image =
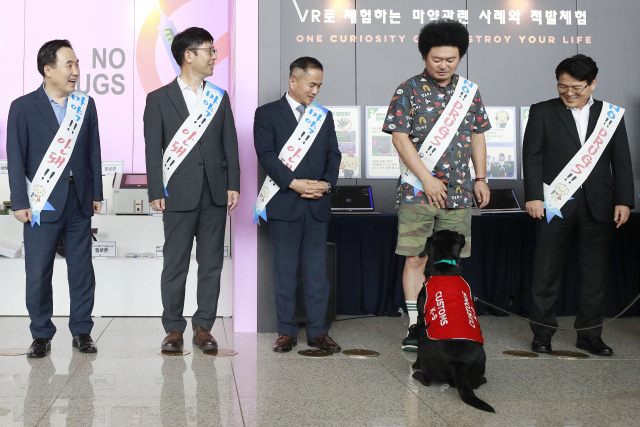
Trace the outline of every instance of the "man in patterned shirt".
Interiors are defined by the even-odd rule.
[[[486,147],[484,133],[491,128],[479,91],[477,91],[453,138],[432,171],[427,168],[418,153],[424,141],[434,127],[454,93],[460,77],[455,72],[469,45],[469,33],[461,23],[449,20],[440,20],[428,24],[421,30],[418,43],[420,52],[425,63],[424,71],[401,84],[395,92],[382,131],[392,134],[394,144],[401,158],[401,168],[405,172],[410,171],[422,184],[423,190],[416,188],[401,178],[398,182],[399,218],[397,254],[407,256],[403,274],[403,286],[410,321],[408,333],[402,344],[403,350],[416,351],[418,339],[415,325],[417,321],[416,299],[425,279],[423,272],[427,259],[418,256],[423,249],[427,238],[435,231],[446,229],[464,234],[467,242],[461,253],[462,257],[470,257],[472,189],[469,162],[473,161],[476,173],[474,189],[482,208],[489,202],[490,192],[486,182]]]

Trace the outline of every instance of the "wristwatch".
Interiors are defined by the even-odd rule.
[[[485,183],[488,184],[488,180],[487,177],[476,177],[475,180],[476,182],[480,181]]]
[[[327,189],[326,193],[331,193],[333,189],[332,185],[328,181],[324,181],[327,185]]]

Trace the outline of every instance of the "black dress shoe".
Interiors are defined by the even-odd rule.
[[[590,353],[594,355],[603,356],[613,356],[613,350],[604,343],[601,337],[595,336],[583,338],[578,338],[576,343],[576,347],[582,349],[586,350]]]
[[[531,346],[532,351],[538,353],[549,353],[552,351],[551,344],[551,337],[544,335],[535,335],[533,340]]]
[[[27,355],[28,358],[42,358],[46,356],[51,350],[51,340],[43,338],[35,338],[28,350]]]
[[[72,347],[77,348],[79,352],[84,353],[94,353],[98,352],[97,347],[89,334],[80,334],[77,336],[73,337],[72,343]]]

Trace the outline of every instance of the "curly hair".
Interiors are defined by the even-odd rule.
[[[423,59],[425,60],[432,47],[447,46],[457,47],[461,58],[466,54],[469,44],[469,33],[464,25],[457,21],[446,19],[431,22],[422,28],[419,35],[418,47]]]

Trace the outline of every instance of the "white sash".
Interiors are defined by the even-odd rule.
[[[83,123],[88,102],[89,96],[79,91],[74,91],[67,99],[67,109],[65,118],[55,135],[47,151],[39,166],[32,182],[26,179],[32,217],[31,227],[40,223],[40,212],[46,210],[55,210],[48,200],[71,156]]]
[[[168,183],[175,171],[195,146],[206,130],[211,122],[219,107],[225,91],[209,82],[207,82],[201,99],[196,107],[181,126],[172,139],[173,142],[166,148],[163,157],[163,181],[165,196],[169,197],[167,190]]]
[[[467,113],[472,103],[479,86],[461,77],[460,76],[454,93],[443,112],[425,139],[418,153],[420,158],[429,171],[433,172],[437,163],[442,157],[459,128]],[[403,183],[410,183],[414,188],[414,195],[419,191],[424,191],[423,185],[417,177],[404,163],[400,157],[401,179]]]
[[[562,218],[561,209],[567,201],[572,199],[573,194],[582,186],[594,168],[611,139],[624,114],[625,109],[603,101],[602,111],[593,132],[589,138],[550,185],[544,184],[544,204],[548,223],[555,215]]]
[[[297,168],[301,160],[307,153],[314,141],[326,119],[328,111],[327,109],[313,102],[306,110],[294,131],[280,152],[279,157],[283,164],[293,171]],[[253,210],[254,216],[254,224],[259,221],[260,216],[267,222],[266,205],[273,198],[280,188],[269,176],[267,176],[261,189]]]

